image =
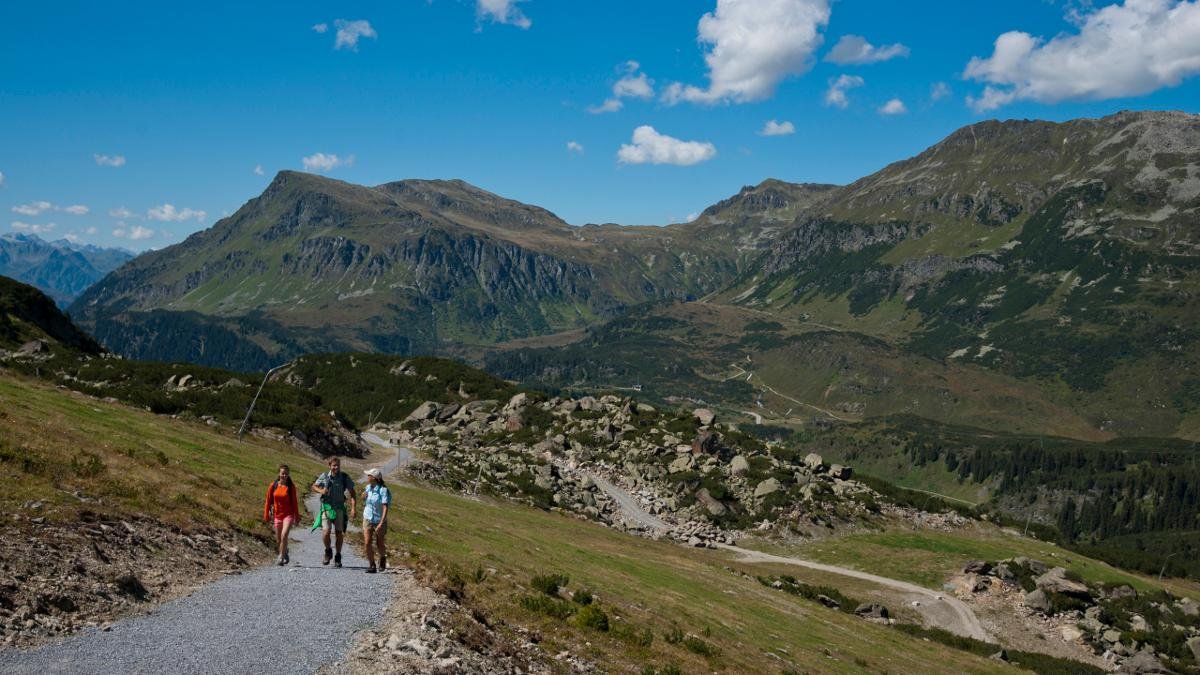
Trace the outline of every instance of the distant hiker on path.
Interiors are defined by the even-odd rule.
[[[297,490],[290,476],[289,466],[281,463],[276,479],[269,485],[264,506],[263,522],[271,522],[273,513],[273,529],[278,541],[278,556],[276,562],[279,566],[285,565],[290,561],[288,547],[290,530],[300,521]]]
[[[384,546],[387,524],[387,516],[391,501],[390,491],[383,480],[381,469],[372,468],[365,471],[367,478],[367,485],[363,493],[364,508],[363,513],[363,529],[365,553],[369,564],[367,573],[376,573],[375,553],[377,553],[379,561],[378,570],[386,570],[386,552]]]
[[[354,482],[340,470],[340,460],[337,456],[328,458],[329,470],[318,477],[311,489],[321,496],[323,541],[325,548],[322,565],[328,565],[332,557],[335,567],[342,567],[342,552],[343,540],[348,521],[348,513],[345,507],[345,502],[348,494],[351,504],[350,511],[357,511]],[[336,535],[336,556],[331,548],[331,531]]]

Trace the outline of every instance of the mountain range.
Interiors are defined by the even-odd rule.
[[[81,293],[108,273],[134,257],[134,253],[120,248],[106,248],[76,243],[63,239],[48,242],[37,236],[16,233],[0,235],[0,275],[7,276],[35,286],[46,293],[60,305],[65,307]]]
[[[695,221],[663,227],[571,226],[544,209],[509,200],[459,181],[408,180],[366,187],[297,172],[281,172],[266,190],[229,217],[173,246],[138,257],[86,291],[70,308],[72,316],[107,346],[128,356],[256,370],[306,352],[356,350],[467,355],[506,376],[553,388],[649,385],[650,395],[677,395],[683,386],[731,408],[757,407],[777,422],[795,421],[799,411],[850,420],[907,412],[952,422],[980,415],[990,424],[1063,431],[1079,436],[1200,434],[1200,353],[1195,332],[1200,195],[1200,116],[1154,111],[1065,122],[989,121],[963,128],[921,153],[843,187],[768,180],[707,208]]]

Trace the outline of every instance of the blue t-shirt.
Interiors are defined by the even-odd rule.
[[[364,520],[373,523],[378,523],[382,516],[382,505],[391,505],[391,497],[389,489],[385,486],[374,484],[368,484],[365,489],[365,495],[363,513]]]
[[[355,488],[354,483],[345,472],[338,472],[336,480],[327,472],[321,474],[315,482],[317,486],[329,489],[329,493],[321,497],[321,501],[339,509],[345,509],[346,490],[353,493]]]

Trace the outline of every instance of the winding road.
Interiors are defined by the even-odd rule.
[[[293,530],[290,566],[263,566],[209,583],[190,595],[163,604],[144,614],[115,622],[108,631],[91,629],[33,649],[0,651],[0,673],[230,673],[311,673],[340,662],[350,651],[359,632],[380,620],[390,599],[395,576],[388,574],[365,575],[366,563],[349,543],[343,548],[343,569],[321,565],[323,547],[320,534],[304,526]],[[412,453],[373,434],[363,434],[368,443],[398,452],[380,467],[386,473],[412,460]],[[317,507],[315,494],[305,502],[311,513]],[[357,531],[346,534],[352,542]]]

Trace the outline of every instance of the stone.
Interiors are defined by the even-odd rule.
[[[179,378],[177,384],[179,388],[187,387],[193,378],[191,374],[185,374]]]
[[[1189,597],[1185,597],[1177,601],[1175,604],[1185,615],[1193,617],[1200,615],[1200,603]]]
[[[387,639],[385,643],[386,648],[391,651],[398,651],[403,645],[401,638],[397,635],[393,633]]]
[[[1169,672],[1157,657],[1151,652],[1147,650],[1143,650],[1138,652],[1123,662],[1117,672],[1134,674],[1163,673]]]
[[[698,408],[693,411],[693,417],[703,426],[711,426],[715,420],[715,413],[708,409],[704,408]]]
[[[971,587],[972,593],[979,593],[987,591],[990,587],[990,582],[988,577],[979,577]]]
[[[804,460],[804,465],[814,473],[818,473],[824,469],[824,462],[822,457],[815,453],[809,453]]]
[[[1002,649],[997,652],[991,655],[990,658],[994,660],[1005,662],[1009,662],[1009,657],[1006,650]]]
[[[1003,582],[1009,584],[1014,584],[1017,582],[1017,578],[1007,563],[998,563],[992,571],[992,575],[999,579]]]
[[[730,470],[730,474],[736,476],[740,476],[748,472],[750,467],[748,459],[743,455],[736,455],[729,464]]]
[[[431,649],[422,642],[414,638],[403,645],[404,649],[413,652],[422,658],[429,659],[433,657],[433,653]]]
[[[776,478],[768,478],[757,485],[754,490],[753,495],[754,498],[760,498],[778,492],[782,487]]]
[[[513,432],[521,430],[524,426],[521,415],[519,414],[508,415],[505,421],[504,426],[505,430],[509,432]]]
[[[1077,642],[1081,640],[1084,634],[1078,627],[1070,625],[1061,626],[1060,632],[1062,639],[1067,642]]]
[[[854,472],[850,467],[838,464],[834,464],[829,467],[829,474],[834,478],[841,480],[849,480]]]
[[[1119,599],[1134,599],[1138,597],[1137,590],[1127,585],[1122,585],[1114,588],[1110,591],[1109,596],[1110,598]]]
[[[525,407],[528,401],[528,395],[524,392],[513,395],[504,407],[505,411],[513,411]]]
[[[678,473],[691,470],[694,465],[694,458],[689,454],[685,454],[677,457],[668,467],[668,471],[671,473]]]
[[[1055,567],[1039,577],[1035,581],[1037,588],[1049,593],[1050,592],[1079,597],[1090,597],[1089,590],[1086,584],[1067,578],[1065,569],[1061,567]]]
[[[1145,618],[1140,615],[1135,614],[1130,617],[1129,621],[1131,630],[1145,632],[1150,630],[1150,627]]]
[[[963,568],[963,574],[967,574],[988,575],[992,570],[992,565],[986,561],[980,560],[971,560]]]
[[[1050,605],[1049,600],[1044,591],[1040,589],[1035,590],[1025,594],[1023,597],[1023,604],[1027,607],[1045,613],[1050,612]]]
[[[840,603],[836,600],[828,596],[823,594],[819,594],[816,599],[823,605],[829,608],[835,609],[840,608]]]
[[[1114,644],[1120,642],[1121,638],[1121,632],[1115,629],[1108,629],[1102,633],[1101,637],[1106,642]]]
[[[37,339],[25,343],[20,346],[17,351],[21,354],[28,355],[43,353],[49,350],[49,346],[47,342]]]
[[[1185,645],[1192,653],[1195,660],[1200,664],[1200,636],[1192,637],[1185,641]]]
[[[415,421],[419,422],[431,419],[435,417],[440,407],[438,403],[430,401],[426,401],[419,406],[408,415],[405,419],[406,422],[411,421]]]
[[[1017,557],[1008,561],[1017,566],[1029,569],[1033,574],[1038,575],[1044,574],[1049,568],[1044,562],[1026,557]]]
[[[719,447],[720,438],[716,433],[709,431],[705,431],[698,434],[695,438],[692,445],[691,450],[694,454],[712,454],[716,452]]]
[[[459,403],[451,403],[446,405],[436,412],[434,418],[438,421],[443,422],[448,420],[455,416],[459,412],[462,407]]]
[[[718,500],[711,495],[707,488],[701,488],[696,494],[696,498],[699,503],[704,506],[709,514],[715,516],[720,516],[726,512],[726,507]]]
[[[887,619],[891,616],[889,610],[884,606],[877,603],[862,603],[856,608],[854,613],[861,617],[875,619]]]
[[[589,396],[586,396],[579,399],[578,403],[580,408],[586,411],[593,412],[600,412],[604,410],[603,404],[598,401],[593,397]]]

